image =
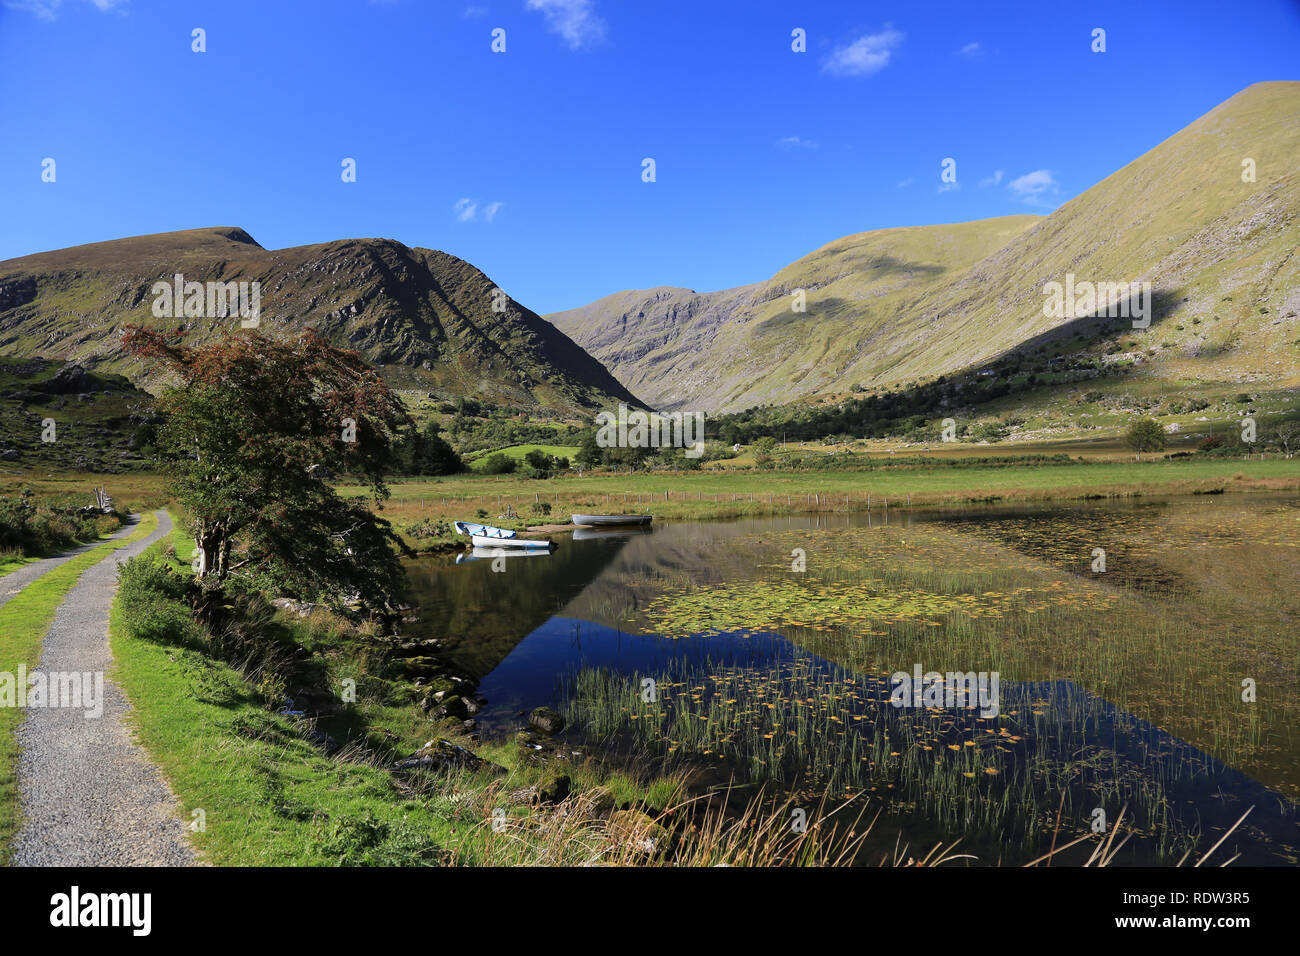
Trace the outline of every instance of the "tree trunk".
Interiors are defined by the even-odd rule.
[[[209,525],[200,522],[196,528],[195,540],[197,555],[196,577],[201,580],[213,575],[218,581],[223,580],[227,573],[230,544],[224,522],[219,522]]]

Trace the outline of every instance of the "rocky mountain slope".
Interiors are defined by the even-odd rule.
[[[484,273],[452,255],[383,239],[354,239],[276,250],[266,250],[241,228],[211,228],[120,239],[0,261],[0,354],[76,361],[148,382],[147,370],[121,352],[121,326],[131,323],[174,329],[187,344],[201,343],[241,324],[240,316],[217,316],[205,307],[200,315],[155,318],[153,284],[183,274],[185,282],[260,282],[260,330],[271,336],[288,336],[303,328],[314,328],[337,345],[356,349],[395,385],[449,400],[464,395],[567,415],[635,399],[599,362],[536,314],[505,296]]]
[[[948,226],[880,230],[836,240],[755,286],[702,294],[672,287],[618,293],[584,307],[547,316],[645,400],[658,407],[726,411],[867,387],[924,381],[989,362],[1007,353],[1067,339],[1080,351],[1121,353],[1141,364],[1140,376],[1164,384],[1300,386],[1300,262],[1296,257],[1300,203],[1300,82],[1268,82],[1251,86],[1046,217],[1019,216]],[[1068,273],[1088,282],[1151,282],[1155,307],[1150,329],[1137,330],[1127,318],[1044,315],[1044,284],[1065,281]],[[792,292],[806,289],[806,313],[792,311]],[[1243,181],[1243,161],[1253,159],[1254,181]]]

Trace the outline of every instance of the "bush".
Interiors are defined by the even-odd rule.
[[[0,496],[0,550],[18,551],[27,556],[36,556],[65,549],[80,543],[91,541],[120,527],[123,522],[118,514],[82,513],[76,499],[36,499],[28,488],[17,496]]]
[[[509,474],[515,472],[517,465],[516,461],[502,453],[496,453],[489,456],[484,463],[483,472],[487,474]]]
[[[123,621],[131,636],[157,644],[180,645],[194,642],[199,633],[188,599],[195,587],[192,579],[172,569],[155,557],[139,556],[127,562],[119,571],[119,586],[118,605],[121,609]]]
[[[1163,450],[1166,444],[1166,436],[1163,428],[1152,418],[1139,418],[1132,423],[1126,432],[1124,437],[1125,443],[1135,451],[1139,459],[1142,452],[1153,452]]]

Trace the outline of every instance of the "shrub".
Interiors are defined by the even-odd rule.
[[[194,588],[193,581],[155,558],[147,556],[139,556],[127,562],[119,571],[119,587],[118,604],[121,609],[124,623],[132,636],[158,644],[175,645],[192,643],[199,634],[188,599]]]
[[[1210,435],[1203,439],[1198,444],[1199,450],[1203,452],[1210,452],[1221,447],[1224,444],[1222,438],[1216,435]]]
[[[82,542],[91,541],[122,526],[121,518],[118,514],[81,513],[78,502],[73,498],[36,499],[27,488],[18,496],[0,496],[0,548],[35,556],[65,549]]]
[[[1139,460],[1142,452],[1151,452],[1164,450],[1166,442],[1166,436],[1163,428],[1152,418],[1139,418],[1132,423],[1126,432],[1124,437],[1125,443],[1135,451]]]
[[[516,469],[518,462],[502,453],[496,453],[491,455],[485,460],[483,468],[484,473],[489,474],[506,474],[513,473]]]

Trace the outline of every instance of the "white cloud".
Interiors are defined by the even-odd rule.
[[[487,8],[475,5],[470,5],[465,8],[461,16],[467,19],[480,17],[487,14]]]
[[[1018,200],[1031,205],[1044,205],[1044,200],[1047,196],[1056,194],[1059,190],[1059,185],[1050,170],[1040,169],[1023,175],[1011,181],[1007,186]]]
[[[501,201],[494,201],[486,204],[480,210],[479,201],[465,197],[458,200],[453,204],[452,211],[458,221],[463,222],[472,222],[480,220],[491,223],[506,204]]]
[[[526,0],[527,9],[542,12],[551,30],[559,35],[575,50],[600,43],[604,38],[605,22],[595,14],[593,0]]]
[[[966,44],[959,52],[964,56],[973,57],[980,55],[983,51],[980,43],[977,41]]]
[[[862,36],[848,45],[836,48],[822,66],[825,71],[839,76],[866,76],[876,73],[888,65],[894,52],[904,38],[904,34],[887,25],[881,32]]]
[[[1004,177],[1004,170],[998,169],[988,177],[980,180],[979,185],[982,188],[999,185]]]
[[[942,182],[938,188],[937,192],[940,194],[960,190],[961,186],[959,182]]]
[[[51,20],[55,19],[57,13],[62,6],[64,0],[0,0],[0,7],[30,13],[42,19]],[[109,12],[116,8],[124,6],[128,0],[89,0],[94,6],[102,12]]]
[[[776,145],[788,151],[795,148],[814,149],[818,149],[821,145],[814,141],[804,139],[797,135],[782,138],[776,141]]]
[[[904,188],[911,185],[914,181],[914,179],[910,177],[902,180],[896,184],[896,188]]]
[[[464,222],[472,221],[475,217],[477,210],[477,203],[468,198],[460,198],[453,206],[453,211],[459,221]]]

